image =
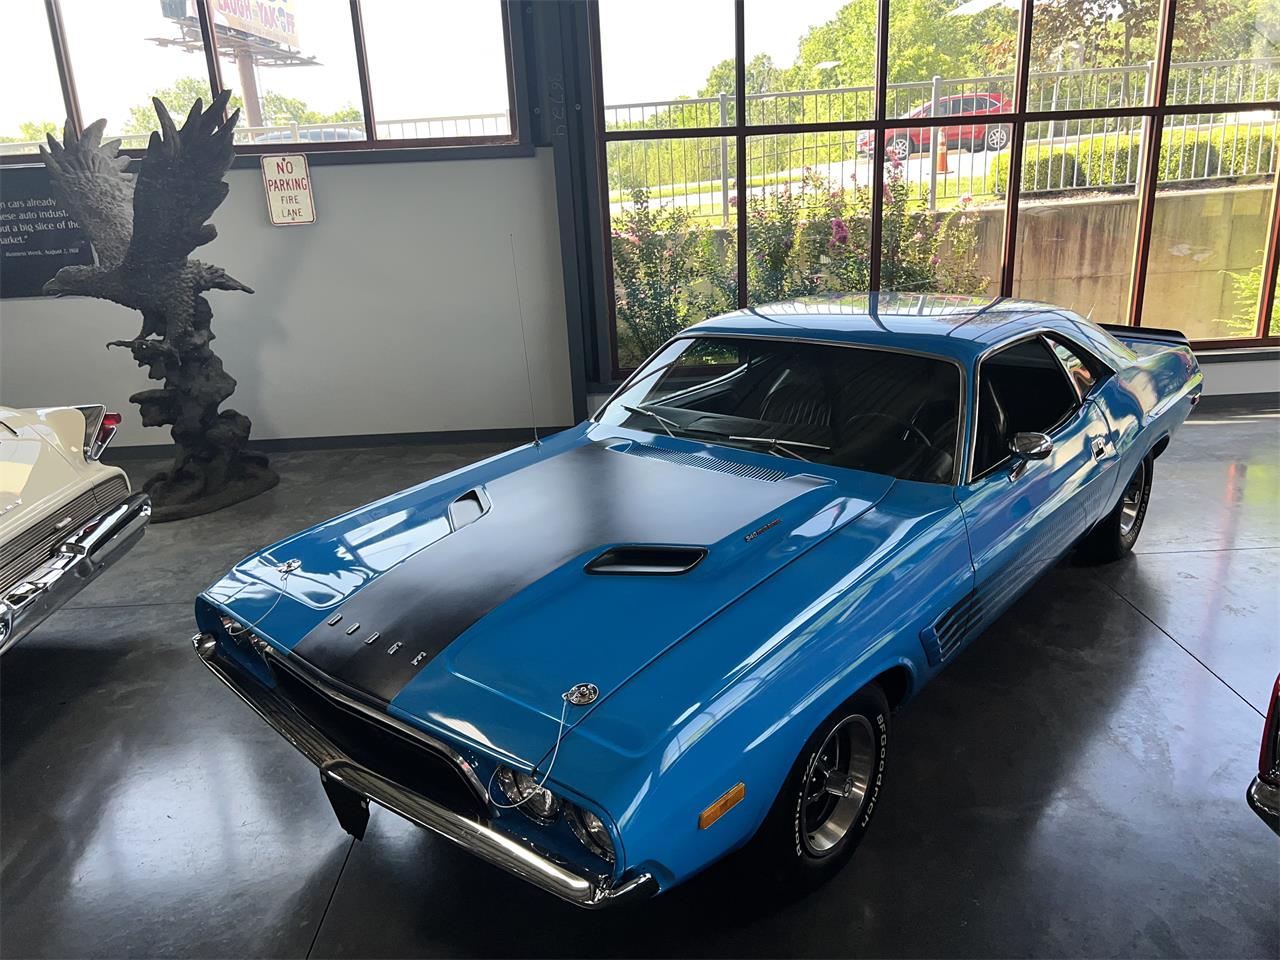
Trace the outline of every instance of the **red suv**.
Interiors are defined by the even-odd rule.
[[[939,99],[937,116],[975,118],[959,125],[940,128],[948,149],[965,148],[974,151],[989,149],[1001,150],[1008,146],[1011,136],[1011,127],[1007,124],[988,122],[988,116],[1009,113],[1015,108],[1013,102],[1001,93],[986,93],[950,95]],[[884,135],[887,154],[905,160],[911,153],[927,151],[930,143],[930,127],[917,127],[906,129],[888,129]],[[906,114],[908,118],[932,117],[933,104],[929,101]],[[872,132],[864,131],[858,138],[858,151],[868,154],[872,152]]]

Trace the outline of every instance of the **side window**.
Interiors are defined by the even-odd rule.
[[[1087,396],[1098,381],[1093,369],[1075,352],[1065,344],[1056,338],[1051,337],[1050,342],[1056,355],[1062,364],[1081,399]]]
[[[1050,433],[1078,407],[1079,398],[1064,373],[1061,362],[1040,337],[1015,343],[982,362],[978,377],[979,388],[974,461],[972,475],[976,478],[1008,459],[1010,442],[1015,434],[1022,432]]]

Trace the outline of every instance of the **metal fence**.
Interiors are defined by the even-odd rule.
[[[509,135],[511,130],[510,119],[508,112],[385,120],[376,120],[375,127],[379,141],[418,139],[443,139],[464,137]],[[237,126],[234,137],[235,143],[240,145],[296,143],[301,144],[344,141],[363,141],[367,137],[362,119],[348,122],[303,124],[297,123],[257,126]],[[0,155],[36,154],[43,140],[0,144]],[[123,149],[145,149],[150,133],[118,135]]]
[[[653,201],[682,207],[698,218],[728,222],[740,191],[750,197],[797,186],[816,173],[835,187],[870,183],[871,132],[846,131],[779,134],[748,140],[748,183],[742,192],[734,182],[734,143],[730,137],[613,141],[608,144],[610,203],[615,213],[629,204],[631,191],[643,187]],[[939,127],[886,132],[886,144],[900,156],[897,171],[913,197],[935,207],[1002,192],[1008,176],[1006,147],[1012,130],[999,116],[1014,109],[1012,75],[888,84],[888,114],[936,117]],[[1029,193],[1106,189],[1132,192],[1137,187],[1142,117],[1035,122],[1027,125],[1022,188]],[[1214,114],[1210,105],[1205,113],[1167,117],[1159,172],[1161,183],[1255,176],[1274,170],[1273,145],[1280,135],[1274,110]],[[1144,64],[1129,67],[1051,71],[1031,74],[1027,110],[1039,112],[1143,106],[1147,101],[1155,66]],[[1167,100],[1175,104],[1280,100],[1280,57],[1172,64]],[[749,123],[858,122],[873,117],[873,86],[750,94],[745,99]],[[731,125],[737,105],[730,94],[715,97],[606,105],[606,129],[666,129]],[[993,111],[983,116],[969,116],[971,99]],[[963,121],[946,126],[953,104],[964,110]]]

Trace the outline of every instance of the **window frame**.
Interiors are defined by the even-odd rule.
[[[331,162],[341,163],[402,160],[463,159],[473,155],[484,156],[529,155],[531,119],[524,86],[515,79],[525,74],[524,29],[521,7],[515,0],[482,0],[500,4],[510,133],[503,134],[429,138],[378,138],[360,0],[348,0],[365,136],[359,141],[286,141],[234,145],[238,166],[257,165],[257,158],[266,155],[304,153],[313,158],[320,154],[342,154]],[[73,53],[69,48],[60,0],[44,0],[53,50],[60,81],[66,118],[78,135],[85,126],[75,79]],[[209,0],[195,0],[209,84],[215,96],[224,89]],[[37,154],[0,155],[0,166],[39,164]],[[120,149],[121,156],[142,157],[146,149]],[[240,161],[245,158],[253,158],[248,164]]]
[[[888,116],[889,0],[876,0],[876,55],[872,119],[851,121],[751,123],[747,114],[745,0],[734,0],[735,75],[733,120],[723,126],[607,130],[603,86],[600,21],[596,1],[588,4],[588,44],[596,113],[596,142],[606,315],[611,378],[618,380],[628,372],[619,364],[616,303],[611,234],[607,149],[611,142],[705,138],[725,139],[736,143],[735,183],[747,183],[748,139],[780,134],[838,132],[869,133],[873,147],[868,288],[880,290],[887,130],[922,130],[925,136],[949,126],[946,118],[915,114],[899,118]],[[1280,100],[1170,103],[1170,77],[1177,10],[1175,0],[1159,0],[1152,91],[1149,104],[1039,111],[1029,107],[1034,0],[1021,0],[1016,45],[1012,100],[990,96],[992,115],[1010,128],[1009,170],[1022,169],[1024,134],[1029,124],[1136,117],[1142,121],[1141,171],[1137,191],[1137,225],[1130,276],[1126,326],[1141,327],[1159,172],[1159,158],[1166,118],[1199,114],[1280,110]],[[1268,331],[1280,267],[1280,171],[1273,173],[1268,226],[1262,260],[1262,280],[1256,320],[1251,336],[1192,341],[1194,349],[1271,347],[1280,345],[1280,330]],[[999,296],[1012,297],[1016,269],[1021,177],[1008,178],[999,273]],[[733,227],[736,239],[738,308],[750,306],[746,285],[748,246],[747,203],[738,203]]]
[[[1054,366],[1064,378],[1069,392],[1075,399],[1070,409],[1043,433],[1051,439],[1083,408],[1086,401],[1081,395],[1049,341],[1053,331],[1038,329],[996,345],[981,354],[975,364],[972,428],[970,440],[969,461],[966,469],[967,481],[965,485],[970,485],[986,478],[1012,459],[1012,452],[1007,452],[1005,456],[975,475],[978,432],[980,427],[981,385],[983,367],[988,361],[1009,349],[1031,340],[1038,340],[1052,359]]]
[[[1108,365],[1090,351],[1079,345],[1076,341],[1052,330],[1043,334],[1082,404],[1086,402],[1091,394],[1113,373]],[[1085,393],[1081,391],[1079,385],[1071,375],[1065,363],[1053,348],[1055,342],[1076,356],[1090,373],[1094,381],[1089,391]],[[1099,370],[1109,371],[1101,374]]]
[[[646,369],[649,360],[656,358],[678,341],[697,339],[731,339],[777,341],[785,343],[804,343],[832,347],[896,354],[939,361],[953,365],[958,370],[958,415],[951,476],[947,482],[936,484],[955,488],[960,485],[962,476],[970,467],[962,464],[966,453],[965,425],[969,417],[968,390],[970,377],[965,364],[956,357],[945,354],[907,348],[815,337],[778,336],[768,334],[712,331],[696,332],[690,329],[677,333],[651,354],[642,365],[631,371],[588,419],[591,424],[600,426],[603,413],[643,376],[649,376],[663,368],[656,366],[651,370]],[[824,465],[843,470],[854,468]],[[974,425],[976,430],[976,404]]]

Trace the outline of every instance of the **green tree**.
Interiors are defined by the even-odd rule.
[[[1041,0],[1035,7],[1033,64],[1040,69],[1062,49],[1072,47],[1086,51],[1089,66],[1123,66],[1154,59],[1160,0]],[[1265,33],[1258,28],[1270,21],[1273,32],[1280,21],[1280,14],[1273,6],[1273,0],[1201,0],[1176,7],[1173,60],[1230,59],[1253,55],[1274,55],[1274,39],[1271,51],[1257,50],[1255,46],[1265,46]]]
[[[34,122],[27,121],[19,124],[19,132],[17,136],[6,135],[0,136],[0,142],[11,143],[43,141],[47,133],[52,133],[60,137],[61,129],[59,125],[52,121]]]
[[[362,121],[362,114],[358,108],[349,105],[330,113],[324,113],[311,109],[305,101],[267,90],[261,96],[262,121],[267,125],[340,123]],[[194,77],[186,77],[178,80],[173,86],[156,91],[153,96],[161,100],[175,117],[186,114],[197,97],[209,101],[209,86],[207,81]],[[128,120],[123,129],[126,134],[145,134],[158,128],[154,109],[149,97],[147,102],[131,108]],[[229,109],[243,109],[243,100],[236,94],[229,100]]]
[[[999,4],[974,15],[952,16],[956,0],[895,0],[890,9],[889,82],[916,82],[929,80],[932,76],[957,77],[1005,73],[1011,71],[1018,13]],[[874,77],[877,0],[854,0],[842,7],[830,21],[811,28],[801,39],[791,82],[794,88],[871,85]]]
[[[776,67],[769,55],[761,53],[757,55],[747,62],[745,73],[747,94],[763,93],[787,88],[784,81],[786,72]],[[735,61],[730,57],[715,65],[711,70],[705,83],[698,96],[704,98],[717,96],[721,93],[735,94]]]
[[[178,122],[186,115],[197,98],[207,104],[211,97],[208,80],[194,77],[179,78],[173,86],[154,91],[153,96],[161,100]],[[131,108],[128,119],[121,129],[124,134],[146,134],[159,128],[154,107],[149,96],[145,102]],[[232,108],[240,106],[241,102],[238,97],[231,97]]]

